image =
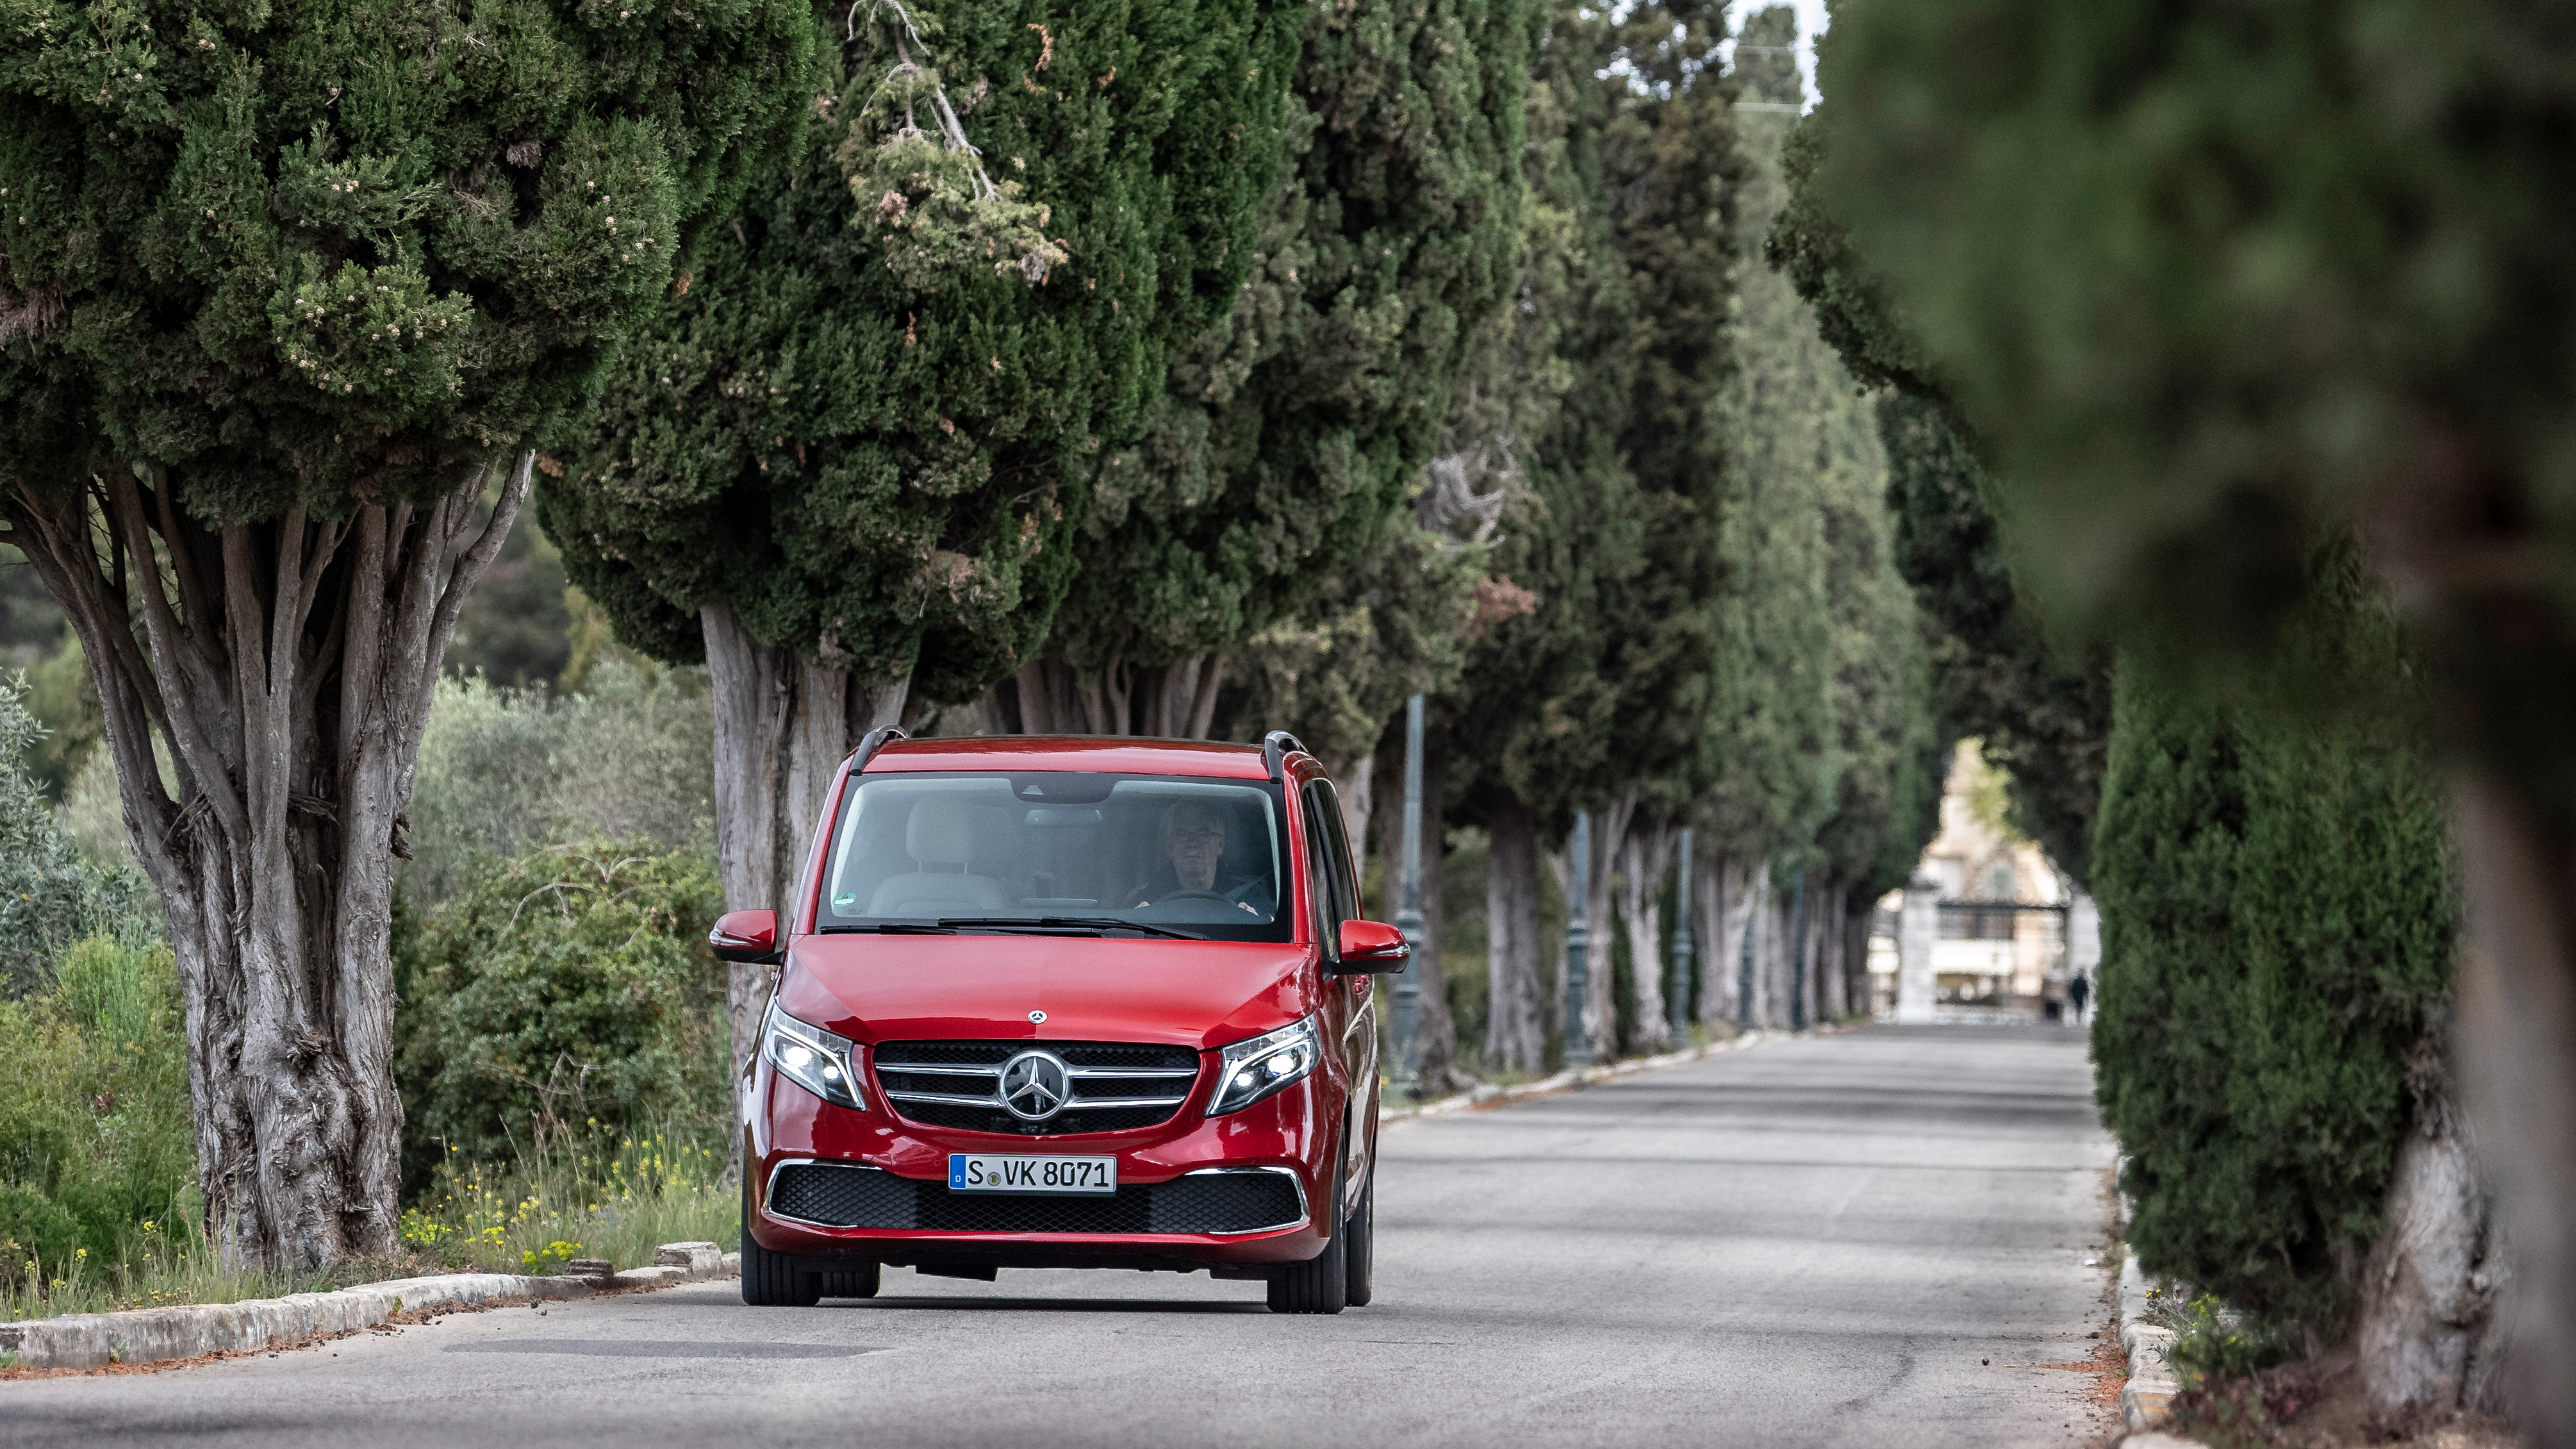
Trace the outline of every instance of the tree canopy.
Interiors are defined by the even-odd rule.
[[[915,672],[915,687],[936,701],[971,699],[1041,640],[1076,565],[1072,546],[1101,460],[1134,434],[1163,384],[1170,349],[1230,301],[1253,252],[1252,210],[1273,176],[1296,14],[1256,0],[1086,6],[1068,16],[1047,5],[913,7],[877,0],[854,11],[789,163],[768,176],[706,248],[704,263],[653,329],[618,356],[608,394],[562,479],[542,487],[538,506],[577,583],[608,608],[621,636],[669,660],[699,656],[698,607],[724,599],[755,637],[805,656],[848,661],[872,678]]]
[[[1110,678],[1232,648],[1288,615],[1371,548],[1441,440],[1470,343],[1515,279],[1524,97],[1541,7],[1531,0],[1447,0],[1399,5],[1367,0],[1312,12],[1296,69],[1282,175],[1262,203],[1257,257],[1231,309],[1178,354],[1141,439],[1107,458],[1078,549],[1084,562],[1047,649],[1078,676]]]

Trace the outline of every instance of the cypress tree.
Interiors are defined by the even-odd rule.
[[[1776,872],[1784,889],[1794,871],[1821,864],[1813,843],[1839,798],[1845,761],[1835,688],[1844,644],[1836,629],[1836,549],[1828,521],[1877,485],[1885,470],[1862,398],[1818,333],[1816,320],[1785,279],[1752,256],[1786,200],[1781,153],[1803,95],[1793,56],[1797,35],[1794,11],[1772,6],[1747,17],[1740,40],[1737,76],[1748,108],[1738,114],[1752,166],[1737,221],[1746,258],[1735,277],[1732,331],[1739,368],[1717,401],[1731,469],[1716,542],[1722,587],[1709,613],[1716,636],[1709,707],[1703,719],[1704,787],[1696,812],[1706,828],[1695,888],[1712,931],[1697,1009],[1704,1023],[1732,1020],[1741,1012],[1739,960],[1753,905]],[[1763,1026],[1789,1022],[1789,958],[1775,949],[1759,960],[1749,1015]],[[1765,943],[1786,944],[1786,905],[1778,929],[1762,933]]]
[[[2348,531],[2404,604],[2438,698],[2426,717],[2449,758],[2479,948],[2463,952],[2462,1069],[2484,1141],[2576,1141],[2576,822],[2576,608],[2564,583],[2576,558],[2565,459],[2576,376],[2576,194],[2563,184],[2566,138],[2576,119],[2576,32],[2558,11],[2489,3],[2431,6],[2320,0],[2258,10],[1931,0],[1853,7],[1834,28],[1817,194],[1882,280],[1994,467],[2022,578],[2059,621],[2161,656],[2194,686],[2265,671],[2293,640],[2313,534]],[[2529,1342],[2576,1338],[2576,1154],[2494,1154]],[[2535,1371],[2519,1387],[2534,1439],[2576,1440],[2576,1382]]]
[[[1537,1070],[1555,1003],[1542,988],[1537,924],[1539,841],[1562,833],[1577,808],[1602,810],[1593,880],[1578,884],[1606,929],[1612,859],[1640,799],[1696,763],[1706,703],[1709,555],[1725,464],[1709,426],[1710,403],[1729,368],[1724,289],[1734,255],[1732,199],[1738,163],[1726,108],[1731,95],[1713,60],[1721,13],[1698,6],[1643,6],[1619,20],[1571,3],[1556,10],[1533,87],[1529,176],[1533,204],[1519,328],[1491,403],[1489,445],[1515,453],[1520,475],[1501,523],[1463,682],[1441,709],[1456,812],[1485,826],[1493,841],[1488,920],[1491,992],[1486,1059],[1498,1069]],[[1598,1050],[1609,1050],[1611,972],[1602,969],[1588,1015]]]
[[[512,524],[539,446],[589,394],[602,357],[650,310],[806,83],[812,24],[797,4],[634,11],[533,5],[490,14],[365,2],[337,9],[188,11],[69,1],[10,11],[0,67],[0,518],[71,619],[97,683],[133,846],[161,898],[185,989],[200,1175],[210,1233],[229,1256],[305,1266],[393,1246],[400,1109],[391,1074],[390,877],[428,696],[459,607]],[[175,794],[154,765],[156,733],[174,756]],[[487,488],[500,503],[475,527]]]
[[[1252,211],[1272,180],[1297,10],[1260,0],[1088,5],[1069,16],[1048,5],[906,7],[875,0],[836,24],[837,51],[790,162],[764,177],[651,333],[623,352],[571,472],[540,490],[539,511],[578,584],[608,610],[622,638],[668,660],[707,659],[717,694],[719,867],[729,905],[779,904],[833,770],[871,724],[896,722],[914,693],[935,704],[972,699],[1042,639],[1076,563],[1072,544],[1100,459],[1135,432],[1163,384],[1168,350],[1230,300],[1252,255]],[[747,1051],[761,973],[735,975],[736,1051]]]
[[[2087,878],[2087,860],[2110,726],[2110,665],[2101,649],[2075,653],[2046,635],[2013,578],[1995,502],[1998,488],[1965,432],[1949,390],[1886,289],[1816,193],[1826,123],[1822,106],[1790,136],[1785,155],[1788,195],[1764,245],[1770,262],[1789,276],[1853,378],[1888,390],[1878,400],[1878,429],[1888,468],[1888,501],[1896,520],[1895,557],[1924,614],[1938,706],[1946,731],[1979,737],[1988,760],[2007,770],[2014,821],[2078,882]]]
[[[2458,907],[2439,794],[2410,720],[2350,712],[2322,721],[2258,700],[2213,701],[2193,694],[2134,657],[2120,671],[2110,768],[2094,855],[2105,947],[2096,1046],[2103,1110],[2130,1157],[2122,1182],[2137,1204],[2129,1235],[2148,1271],[2178,1277],[2276,1323],[2338,1335],[2349,1323],[2404,1140],[2445,1117],[2441,1038]],[[2393,620],[2379,604],[2357,601],[2349,572],[2328,581],[2346,596],[2314,607],[2296,656],[2308,680],[2404,668]]]
[[[1021,730],[1199,736],[1211,729],[1226,653],[1294,612],[1371,548],[1441,438],[1469,341],[1512,284],[1519,180],[1516,169],[1537,0],[1358,0],[1312,11],[1296,68],[1283,173],[1262,204],[1257,256],[1230,311],[1179,354],[1140,439],[1107,457],[1077,545],[1082,564],[1042,658],[1024,665],[1008,694],[1008,710]]]

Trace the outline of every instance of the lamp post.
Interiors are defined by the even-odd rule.
[[[1401,845],[1402,896],[1395,923],[1415,953],[1423,950],[1424,938],[1421,896],[1423,799],[1424,695],[1417,693],[1408,698]],[[1398,1061],[1398,1092],[1408,1096],[1419,1096],[1419,972],[1409,967],[1393,980],[1395,1042]]]
[[[1567,942],[1567,1001],[1564,1058],[1569,1068],[1590,1065],[1591,1055],[1584,1015],[1588,994],[1588,928],[1585,915],[1588,892],[1590,834],[1588,812],[1577,811],[1571,844],[1570,913]]]
[[[1691,990],[1694,947],[1692,932],[1692,874],[1693,830],[1685,826],[1680,834],[1676,929],[1672,946],[1673,986],[1668,1008],[1671,1027],[1676,1040],[1686,1039],[1692,1013],[1686,999]]]

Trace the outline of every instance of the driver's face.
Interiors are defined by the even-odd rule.
[[[1186,889],[1214,889],[1214,878],[1225,845],[1225,833],[1222,823],[1212,816],[1192,811],[1175,819],[1170,831],[1170,858],[1180,885]]]

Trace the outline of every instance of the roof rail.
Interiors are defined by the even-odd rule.
[[[1269,778],[1274,781],[1284,782],[1284,757],[1289,752],[1309,753],[1299,740],[1287,730],[1272,730],[1264,737],[1263,750]]]
[[[888,725],[872,729],[863,738],[852,757],[850,765],[850,773],[855,774],[863,772],[873,755],[885,744],[891,741],[908,739],[907,734],[899,727]]]

